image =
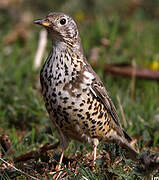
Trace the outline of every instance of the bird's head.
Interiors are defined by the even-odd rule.
[[[54,43],[63,42],[71,46],[76,46],[80,45],[80,38],[77,26],[74,20],[69,16],[63,13],[49,13],[45,18],[36,20],[35,19],[34,23],[39,24],[45,27],[49,33],[53,42]]]

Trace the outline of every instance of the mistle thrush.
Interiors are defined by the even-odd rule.
[[[52,41],[52,46],[51,51],[40,73],[40,79],[42,88],[42,92],[46,107],[50,117],[54,125],[57,129],[61,137],[62,152],[59,163],[60,168],[63,159],[64,151],[68,145],[70,139],[76,140],[82,142],[93,142],[93,162],[95,162],[96,156],[96,149],[99,141],[115,142],[124,147],[130,152],[132,159],[136,157],[138,153],[131,144],[132,140],[122,128],[119,122],[116,110],[110,98],[108,93],[103,84],[86,59],[83,53],[79,32],[75,21],[69,16],[63,13],[50,13],[43,19],[36,20],[35,23],[43,26],[47,29]]]

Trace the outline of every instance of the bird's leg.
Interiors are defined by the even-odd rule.
[[[64,152],[67,147],[69,143],[69,139],[66,137],[64,135],[61,131],[61,129],[59,132],[61,136],[61,154],[60,159],[55,169],[56,171],[60,171],[56,173],[53,177],[53,179],[59,179],[60,176],[62,172],[61,170],[60,172],[61,168],[61,167],[64,155]]]
[[[97,147],[94,145],[93,146],[93,166],[95,166],[96,154]]]
[[[65,149],[67,148],[69,143],[69,139],[68,138],[64,136],[62,132],[60,132],[61,138],[61,147],[62,151],[61,149],[61,154],[59,162],[57,166],[56,165],[56,170],[60,170],[61,168],[61,166],[64,154]]]
[[[61,143],[60,141],[62,152],[61,150],[61,154],[59,162],[57,166],[56,165],[56,170],[60,170],[61,168],[61,166],[64,154],[65,149],[67,148],[69,143],[69,139],[65,136],[57,124],[55,120],[53,115],[50,114],[50,118],[55,126],[59,133],[61,138]]]
[[[65,149],[63,147],[62,150],[59,162],[57,166],[56,165],[56,170],[60,170],[61,168],[62,161],[63,159]]]
[[[93,141],[93,166],[95,166],[96,156],[97,147],[99,143],[98,139],[96,138],[94,138]]]

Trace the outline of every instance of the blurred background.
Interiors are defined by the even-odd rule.
[[[159,147],[159,85],[157,81],[159,68],[159,0],[122,0],[118,1],[114,0],[48,0],[1,0],[0,3],[0,102],[0,135],[4,134],[8,134],[11,140],[13,148],[15,149],[15,155],[25,152],[46,142],[52,143],[58,139],[58,135],[54,128],[50,129],[50,124],[40,92],[39,77],[39,73],[41,66],[35,69],[34,62],[40,36],[39,34],[42,28],[34,24],[33,20],[46,16],[50,12],[63,12],[72,16],[77,23],[79,28],[84,51],[87,58],[104,83],[117,109],[121,123],[124,128],[138,143],[140,149],[149,149],[157,152]],[[141,79],[130,74],[131,77],[119,76],[120,73],[109,73],[105,65],[109,65],[113,66],[118,64],[121,69],[126,66],[134,67],[138,70],[147,69],[153,74],[155,71],[155,77],[152,81],[146,77]],[[48,40],[47,46],[42,57],[42,65],[48,54],[51,47],[51,41]],[[78,146],[76,143],[71,144],[71,148],[75,146],[77,150]]]

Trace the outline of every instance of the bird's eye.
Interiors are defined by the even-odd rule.
[[[60,24],[62,25],[66,24],[66,19],[64,18],[60,20]]]

